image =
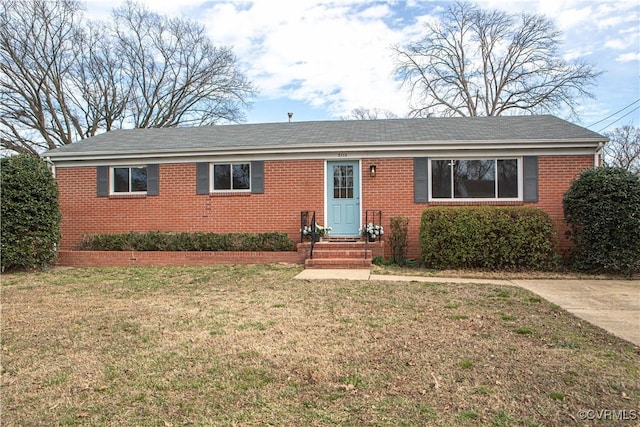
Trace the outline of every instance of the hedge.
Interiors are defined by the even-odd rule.
[[[54,178],[43,160],[32,156],[21,155],[1,158],[0,167],[1,210],[2,214],[0,235],[1,271],[41,269],[54,264],[57,258],[57,244],[60,238],[60,223],[61,217],[58,199],[58,189]]]
[[[77,249],[91,251],[123,251],[127,250],[138,251],[291,251],[295,250],[295,243],[284,233],[275,232],[261,233],[235,233],[223,234],[198,232],[192,233],[171,233],[155,231],[142,233],[132,232],[121,234],[107,234],[85,235]]]
[[[526,207],[466,206],[462,207],[435,207],[426,209],[422,214],[420,234],[421,252],[421,260],[426,267],[438,269],[464,268],[483,269],[523,270],[527,269],[544,270],[557,268],[559,257],[557,251],[557,234],[549,217],[545,212],[536,208]]]

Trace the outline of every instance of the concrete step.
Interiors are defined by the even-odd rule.
[[[372,264],[370,258],[366,259],[362,258],[319,258],[321,259],[315,258],[305,260],[305,268],[317,268],[338,269],[343,268],[347,269],[360,268],[371,268]]]
[[[315,243],[314,248],[318,249],[319,248],[326,248],[347,249],[364,249],[366,246],[364,241],[347,242],[323,241],[325,240]],[[370,243],[367,247],[370,247],[376,243]]]
[[[314,248],[313,257],[316,258],[365,258],[365,248],[359,249],[349,249],[327,248],[319,248]],[[372,251],[368,250],[366,253],[368,258],[370,258]]]
[[[371,268],[372,264],[371,261],[374,254],[382,255],[383,247],[383,243],[379,242],[374,242],[368,243],[363,240],[353,241],[344,241],[328,240],[326,239],[314,244],[313,259],[310,259],[310,243],[306,242],[298,245],[298,250],[303,252],[305,257],[305,268],[324,268],[328,269],[345,268],[343,269]]]
[[[357,237],[323,237],[323,242],[338,243],[348,243],[363,242],[365,241],[361,238]]]

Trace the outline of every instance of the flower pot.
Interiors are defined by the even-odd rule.
[[[368,235],[368,241],[371,242],[375,242],[376,240],[376,236]]]

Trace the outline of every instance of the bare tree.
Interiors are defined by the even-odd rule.
[[[2,148],[28,154],[34,154],[44,149],[74,142],[82,132],[67,95],[72,90],[64,78],[77,59],[73,46],[77,38],[77,23],[79,8],[78,2],[64,0],[54,3],[43,0],[34,0],[30,2],[6,0],[0,4],[0,140]]]
[[[630,125],[625,125],[605,134],[611,139],[604,148],[603,157],[605,165],[610,166],[623,168],[635,174],[640,174],[640,129]]]
[[[577,99],[592,96],[587,90],[600,74],[590,65],[583,63],[567,63],[558,54],[560,33],[549,19],[539,15],[522,14],[518,16],[495,10],[483,10],[470,3],[457,2],[441,13],[439,22],[426,24],[426,34],[422,39],[394,49],[397,60],[396,75],[410,92],[411,116],[443,115],[448,116],[495,116],[518,112],[538,113],[567,108],[576,116]]]
[[[127,107],[133,92],[133,83],[124,57],[117,52],[116,39],[104,36],[110,32],[107,23],[94,22],[80,34],[81,41],[76,46],[78,62],[68,77],[78,90],[73,95],[78,107],[78,114],[82,116],[84,125],[82,138],[92,136],[101,131],[109,131],[121,128],[128,117]]]
[[[359,107],[354,109],[347,115],[341,117],[342,120],[375,120],[380,118],[389,119],[394,119],[399,117],[396,114],[389,110],[376,108],[371,109],[371,108]]]
[[[230,48],[214,46],[207,36],[203,26],[187,19],[179,18],[169,19],[149,11],[139,4],[128,2],[115,11],[111,22],[88,22],[83,20],[79,3],[72,0],[50,2],[46,0],[4,0],[0,7],[0,140],[2,149],[32,154],[74,142],[93,135],[125,126],[146,127],[163,127],[214,124],[220,121],[241,121],[254,89],[237,67],[237,61]]]
[[[131,72],[132,94],[128,107],[135,127],[163,127],[210,124],[223,120],[236,122],[244,119],[241,108],[247,106],[246,98],[254,92],[251,85],[237,67],[237,61],[230,48],[214,46],[208,38],[204,26],[184,18],[167,19],[146,9],[140,4],[128,2],[114,12],[115,32],[119,55],[125,60],[125,68]]]

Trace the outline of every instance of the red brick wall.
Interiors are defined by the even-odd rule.
[[[564,220],[562,201],[564,194],[570,186],[573,180],[584,170],[594,166],[594,156],[551,156],[539,158],[539,203],[530,205],[536,205],[547,212],[558,230],[561,251],[569,248],[571,243],[565,236],[568,227]]]
[[[382,210],[383,227],[387,236],[390,232],[389,217],[402,215],[409,217],[408,230],[409,239],[408,256],[417,258],[420,252],[418,238],[421,212],[429,205],[422,203],[418,204],[414,203],[413,174],[413,158],[404,158],[400,159],[362,159],[362,202],[363,216],[367,210]],[[376,164],[376,177],[370,177],[369,168],[371,164]],[[390,255],[390,248],[388,244],[386,257]]]
[[[195,195],[195,164],[160,164],[160,196],[130,198],[124,197],[96,197],[96,167],[58,168],[57,173],[63,217],[61,249],[68,250],[77,245],[83,234],[155,231],[251,232],[274,231],[287,232],[294,241],[299,241],[299,213],[304,210],[316,210],[318,223],[324,224],[323,212],[324,190],[324,160],[306,160],[284,161],[265,161],[265,194],[251,194]],[[424,209],[443,204],[413,203],[413,158],[394,159],[362,159],[362,215],[367,209],[382,210],[384,230],[389,233],[389,217],[401,215],[409,216],[409,256],[418,258],[420,251],[418,238],[421,214]],[[593,166],[593,156],[540,156],[539,161],[539,189],[540,203],[534,204],[548,212],[559,231],[562,249],[569,243],[564,239],[565,226],[562,211],[562,196],[580,170]],[[369,173],[369,164],[377,164],[377,176],[372,178]],[[494,205],[522,205],[521,201],[507,203],[493,202]]]
[[[489,204],[485,202],[424,203],[413,203],[413,158],[401,159],[362,159],[363,214],[366,209],[383,210],[383,224],[385,232],[389,232],[389,217],[403,215],[409,218],[409,240],[408,256],[418,258],[420,254],[419,239],[419,230],[422,211],[432,206]],[[574,178],[583,170],[593,166],[594,157],[588,156],[539,156],[539,203],[532,203],[527,205],[538,206],[548,213],[559,232],[561,250],[568,248],[570,242],[565,238],[564,233],[567,228],[564,222],[562,206],[562,197]],[[491,202],[492,205],[526,205],[523,202]],[[376,164],[377,172],[375,177],[370,177],[369,164]],[[391,248],[387,244],[387,257]]]
[[[80,241],[83,234],[159,231],[190,232],[265,232],[276,231],[288,233],[295,241],[299,240],[300,220],[300,210],[316,210],[319,223],[323,222],[324,183],[322,178],[324,165],[323,160],[303,160],[299,161],[265,161],[265,194],[232,193],[211,195],[196,195],[196,167],[194,163],[160,165],[159,196],[137,197],[96,197],[96,167],[60,168],[56,170],[63,219],[61,249],[73,249]]]

